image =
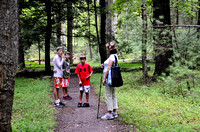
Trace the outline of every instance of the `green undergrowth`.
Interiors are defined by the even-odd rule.
[[[45,67],[45,64],[40,64],[39,66],[39,63],[35,61],[25,61],[25,65],[27,68],[40,67]]]
[[[54,110],[50,104],[52,104],[51,96],[50,81],[51,80],[47,79],[43,80],[39,79],[38,79],[16,78],[15,89],[13,106],[12,117],[12,126],[13,132],[24,131],[28,132],[45,131],[54,131],[52,130],[56,125],[55,117],[53,115],[55,111]]]
[[[181,95],[168,92],[163,93],[163,85],[167,89],[170,85],[165,85],[164,82],[154,82],[145,86],[142,78],[141,80],[142,72],[140,71],[138,72],[122,73],[124,84],[122,87],[117,88],[117,96],[119,108],[119,120],[124,123],[133,125],[137,127],[142,131],[158,131],[169,132],[167,131],[176,132],[182,131],[187,132],[197,132],[200,128],[200,103],[199,96],[200,90],[200,85],[196,84],[196,87],[188,92],[187,96],[183,96]],[[100,78],[101,74],[93,74],[91,79],[92,87],[94,87],[96,93],[99,93],[100,83]],[[104,88],[102,85],[101,95],[101,99],[105,101],[104,96]],[[177,85],[177,86],[180,84],[172,84],[170,86]]]
[[[38,62],[34,61],[25,61],[25,67],[27,68],[20,69],[20,67],[18,68],[18,72],[22,71],[23,70],[28,70],[28,69],[36,71],[45,71],[45,64],[40,64],[39,66]],[[129,61],[125,62],[119,62],[119,66],[124,69],[129,69],[142,68],[142,63],[138,61],[132,61],[128,62]],[[85,62],[89,64],[93,67],[100,67],[100,63],[98,62],[91,61],[87,61]],[[147,66],[152,68],[154,65],[154,63],[150,62],[152,63],[148,63]],[[77,67],[73,65],[74,66],[69,67],[72,69],[74,69]],[[53,70],[53,64],[51,64],[51,70]],[[78,62],[77,64],[79,64]]]

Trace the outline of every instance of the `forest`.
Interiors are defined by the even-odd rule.
[[[97,96],[101,98],[102,103],[106,102],[103,85],[101,89],[101,78],[103,71],[100,66],[110,56],[106,50],[106,44],[113,41],[117,43],[119,61],[124,85],[118,88],[116,93],[119,107],[119,117],[116,121],[126,126],[125,131],[143,131],[147,132],[152,131],[195,132],[200,131],[200,83],[200,41],[200,0],[98,0],[8,0],[0,0],[0,48],[1,46],[0,58],[0,131],[62,131],[57,128],[59,123],[57,114],[62,112],[51,105],[54,100],[52,96],[53,86],[53,59],[56,54],[56,48],[61,45],[64,51],[71,52],[70,63],[71,74],[74,74],[76,66],[80,63],[79,56],[83,54],[86,55],[86,63],[90,64],[94,72],[91,78],[91,86]],[[123,131],[121,127],[115,131]],[[72,128],[77,132],[79,129]],[[71,76],[75,78],[78,76]]]

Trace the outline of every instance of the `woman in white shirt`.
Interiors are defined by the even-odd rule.
[[[118,107],[116,93],[116,89],[117,88],[108,86],[107,81],[108,73],[109,69],[112,65],[116,63],[115,59],[116,57],[118,63],[117,48],[116,43],[113,41],[107,44],[106,45],[107,51],[109,54],[109,58],[101,65],[102,69],[104,67],[103,73],[104,73],[103,85],[105,86],[105,95],[107,106],[108,113],[107,113],[103,116],[100,118],[104,119],[111,120],[118,117],[117,111]]]

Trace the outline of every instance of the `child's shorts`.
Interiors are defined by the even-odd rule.
[[[62,87],[69,87],[69,84],[70,78],[64,79],[66,78],[62,78]]]
[[[62,78],[58,77],[54,79],[54,88],[62,88],[62,84],[61,86],[62,82]]]
[[[90,85],[85,85],[87,86],[80,86],[80,91],[82,92],[89,93],[90,91]]]

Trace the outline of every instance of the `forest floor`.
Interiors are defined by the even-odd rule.
[[[128,132],[132,131],[130,132],[136,131],[128,125],[127,125],[120,123],[118,119],[110,120],[102,120],[101,117],[102,116],[106,113],[106,104],[103,102],[100,103],[99,116],[98,120],[97,117],[98,99],[98,95],[96,94],[95,93],[93,88],[91,88],[89,101],[90,107],[77,107],[77,105],[79,101],[79,90],[78,79],[76,75],[71,75],[70,80],[70,85],[68,89],[68,93],[72,98],[72,100],[65,100],[61,99],[64,104],[65,102],[65,107],[63,108],[56,108],[58,112],[56,115],[57,125],[56,129],[54,130],[57,132]],[[60,99],[63,95],[63,93],[61,89],[59,91]],[[85,101],[85,94],[83,97],[83,104]],[[120,114],[119,117],[120,119]]]

